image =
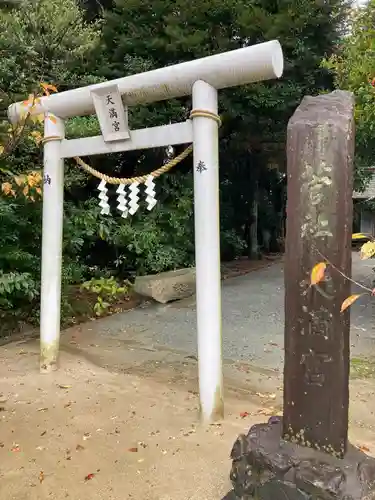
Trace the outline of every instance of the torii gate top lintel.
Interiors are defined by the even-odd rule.
[[[202,80],[209,84],[217,90],[281,77],[283,70],[283,55],[280,43],[276,40],[270,41],[211,56],[109,81],[63,92],[41,98],[39,106],[35,106],[32,113],[49,112],[63,119],[78,116],[89,115],[95,113],[92,96],[92,92],[111,85],[116,85],[127,106],[150,103],[180,97],[191,94],[194,82]],[[9,106],[8,115],[11,122],[15,123],[19,121],[24,110],[20,102]]]

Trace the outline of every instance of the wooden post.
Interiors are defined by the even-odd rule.
[[[349,391],[349,334],[350,324],[349,311],[340,314],[340,308],[344,299],[350,295],[350,283],[340,272],[351,277],[352,184],[352,169],[354,150],[354,98],[350,92],[336,91],[330,94],[316,97],[305,97],[289,122],[287,146],[288,174],[287,230],[285,268],[285,345],[283,434],[285,439],[330,453],[340,458],[344,456],[347,444]],[[332,263],[334,267],[329,266],[326,280],[317,286],[310,287],[310,274],[314,265],[323,261]]]

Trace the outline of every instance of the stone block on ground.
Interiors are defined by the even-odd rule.
[[[251,427],[247,435],[240,435],[233,446],[231,454],[232,461],[232,468],[230,476],[234,490],[224,498],[240,500],[248,500],[256,498],[258,500],[375,500],[375,460],[351,445],[348,446],[348,450],[343,459],[338,458],[307,446],[302,446],[286,441],[282,437],[282,419],[278,417],[272,417],[268,423],[255,425]]]
[[[178,300],[192,296],[195,292],[196,277],[195,268],[186,268],[173,271],[170,271],[154,275],[141,276],[136,278],[134,286],[134,291],[140,295],[152,298],[158,302],[165,304],[171,301]]]

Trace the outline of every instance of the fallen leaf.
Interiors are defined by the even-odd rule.
[[[196,432],[195,429],[192,429],[188,430],[184,432],[183,431],[183,436],[185,436],[186,437],[191,435]]]
[[[363,295],[364,294],[354,294],[345,299],[342,304],[340,312],[343,312],[354,303],[357,299]]]
[[[42,471],[40,471],[39,477],[39,481],[41,484],[44,480],[44,472]]]
[[[80,451],[84,450],[84,447],[82,445],[78,444],[77,443],[76,450],[76,451]]]
[[[256,395],[261,398],[264,399],[274,399],[276,398],[276,394],[264,394],[257,392]]]
[[[240,416],[241,418],[245,418],[250,415],[249,414],[247,411],[246,411],[242,412],[241,411]]]
[[[257,415],[270,416],[272,416],[273,415],[275,411],[274,408],[270,407],[272,408],[262,408],[257,411]]]
[[[48,410],[48,408],[40,408],[36,411],[41,412],[49,411]]]
[[[47,431],[44,431],[39,435],[42,436],[46,435]]]
[[[12,452],[20,452],[20,446],[17,444],[15,444],[11,449]]]
[[[317,284],[323,280],[325,272],[327,266],[324,262],[320,262],[314,266],[311,272],[311,276],[310,281],[311,286]]]
[[[195,361],[199,361],[198,360],[197,356],[193,355],[189,355],[184,357],[186,358],[184,359],[191,359]]]
[[[132,453],[138,452],[138,448],[136,447],[132,447],[127,450],[130,452],[134,452]]]
[[[85,476],[85,481],[88,481],[94,478],[95,474],[93,473],[89,473],[89,474]]]
[[[361,445],[358,447],[360,451],[366,452],[370,452],[369,446],[368,448],[366,445]]]
[[[373,241],[369,241],[365,243],[364,243],[361,248],[360,257],[361,260],[365,260],[371,258],[375,255],[375,242]]]
[[[61,389],[68,389],[72,387],[71,385],[62,385],[58,384],[58,387]]]

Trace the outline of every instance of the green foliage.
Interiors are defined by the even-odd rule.
[[[223,120],[220,144],[220,164],[222,205],[228,212],[221,217],[222,231],[228,236],[234,229],[239,238],[243,238],[243,227],[249,224],[254,188],[257,184],[270,192],[272,181],[269,166],[274,165],[282,171],[285,166],[285,143],[287,121],[305,94],[314,94],[332,88],[332,78],[326,68],[321,68],[320,63],[325,54],[331,54],[341,35],[342,25],[348,6],[347,0],[330,0],[323,2],[312,2],[308,0],[239,0],[193,0],[188,3],[182,0],[155,0],[151,8],[141,0],[116,0],[114,7],[105,12],[101,51],[98,55],[99,66],[98,74],[106,78],[113,78],[194,59],[276,38],[281,42],[285,57],[285,71],[283,79],[220,92],[220,110]],[[132,126],[150,126],[186,118],[191,105],[189,98],[134,109],[130,118]],[[151,152],[144,163],[150,171],[159,161],[158,152]],[[236,252],[241,252],[242,245],[236,246]],[[122,172],[126,175],[129,171],[124,168]]]
[[[113,8],[109,0],[102,4],[108,9],[101,20],[88,23],[87,19],[98,19],[101,10],[89,0],[81,3],[92,9],[88,13],[79,8],[74,0],[22,0],[15,6],[0,10],[1,52],[0,71],[0,135],[6,133],[5,110],[10,102],[24,99],[43,81],[57,85],[60,91],[112,78],[120,77],[276,38],[282,42],[286,60],[284,79],[220,92],[220,105],[223,121],[220,144],[221,241],[223,258],[233,259],[245,250],[244,231],[249,222],[255,185],[259,187],[265,205],[260,208],[261,224],[274,226],[283,206],[283,191],[280,179],[269,166],[283,170],[285,162],[285,135],[287,121],[304,94],[330,89],[332,84],[330,73],[319,64],[324,54],[330,55],[339,37],[347,0],[310,1],[306,0],[219,0],[193,0],[188,3],[178,0],[156,0],[151,7],[140,0],[117,0]],[[116,211],[116,197],[111,189],[112,216],[101,217],[97,197],[97,179],[90,178],[71,161],[67,162],[65,181],[63,285],[62,307],[65,314],[74,315],[72,296],[77,284],[84,282],[88,292],[96,294],[96,314],[102,314],[120,293],[117,284],[137,274],[157,272],[194,265],[194,245],[192,159],[187,157],[170,175],[161,177],[157,183],[157,205],[149,214],[143,205],[133,218],[122,219]],[[37,318],[40,281],[41,202],[27,199],[18,192],[16,196],[0,197],[0,313],[4,319],[11,311],[18,319],[20,309],[26,319]],[[166,158],[165,150],[152,149],[90,158],[91,164],[102,172],[121,177],[145,174],[162,165]],[[190,98],[185,98],[130,109],[130,124],[133,129],[186,120],[191,106]],[[37,169],[41,164],[41,151],[26,133],[11,155],[0,157],[0,172],[10,171],[18,173]],[[97,135],[100,131],[96,117],[79,117],[66,121],[67,138]],[[0,173],[1,181],[9,181],[9,176]]]
[[[40,92],[40,82],[54,83],[61,90],[97,82],[99,78],[90,74],[89,61],[90,55],[98,43],[100,34],[100,23],[87,24],[84,19],[84,13],[77,5],[76,0],[20,0],[12,10],[0,8],[0,52],[2,56],[0,60],[0,143],[4,143],[7,130],[9,125],[6,119],[6,111],[9,104],[27,99],[29,93]],[[9,156],[0,158],[0,171],[23,172],[41,161],[40,148],[25,132],[15,151]],[[81,129],[86,123],[83,119]]]
[[[369,174],[368,167],[373,165],[375,153],[375,79],[375,37],[375,0],[369,0],[364,6],[359,9],[354,10],[349,23],[350,30],[348,36],[343,38],[336,53],[324,61],[323,65],[334,73],[336,86],[341,89],[353,92],[356,98],[356,173],[357,189],[363,189],[368,181]]]
[[[64,232],[64,255],[73,259],[78,255],[81,262],[86,262],[87,266],[114,270],[121,276],[125,277],[133,275],[135,271],[140,274],[164,271],[170,269],[192,265],[194,256],[193,205],[191,177],[172,176],[161,178],[157,187],[159,192],[157,196],[160,201],[149,214],[143,202],[139,211],[131,218],[123,219],[117,214],[115,206],[112,207],[113,216],[105,217],[101,216],[96,198],[78,204],[66,202]],[[86,261],[82,256],[87,256]]]
[[[39,293],[40,251],[40,241],[38,227],[40,216],[40,207],[38,203],[34,205],[22,196],[11,201],[0,197],[0,309],[0,316],[2,325],[13,324],[18,320],[28,319],[32,321],[33,313]],[[4,330],[0,326],[0,333]]]
[[[4,333],[9,332],[9,328],[17,327],[20,322],[25,321],[32,322],[33,314],[33,308],[36,307],[36,301],[39,295],[39,288],[31,273],[25,273],[13,271],[6,273],[0,270],[0,336]]]
[[[72,139],[82,137],[89,137],[98,135],[102,135],[101,134],[100,128],[98,120],[96,116],[90,116],[86,117],[75,117],[70,119],[65,122],[65,133],[67,139]]]
[[[0,62],[0,143],[4,143],[9,125],[6,119],[6,108],[12,102],[26,99],[30,92],[38,91],[39,82],[55,83],[62,90],[76,86],[97,82],[100,78],[89,73],[88,62],[90,54],[98,43],[100,32],[98,23],[88,25],[84,20],[84,14],[73,0],[22,0],[7,8],[0,7],[0,51],[2,55]],[[0,317],[5,321],[25,320],[32,322],[38,319],[39,307],[37,303],[40,286],[41,228],[41,201],[24,198],[21,189],[16,189],[15,196],[0,196],[0,259],[1,281],[4,285],[0,290]],[[37,169],[41,164],[41,151],[27,131],[22,136],[16,148],[7,156],[0,156],[0,182],[13,182],[12,177],[3,173],[10,171],[15,174]],[[63,307],[67,288],[70,284],[80,282],[87,278],[87,266],[80,262],[79,255],[72,253],[64,256],[63,281]],[[87,184],[87,177],[76,169],[68,169],[66,179],[68,205],[72,203],[70,197]],[[74,119],[67,127],[72,135],[86,135],[86,129],[93,129],[93,119]]]
[[[25,273],[11,272],[5,273],[0,270],[0,307],[5,308],[12,309],[17,301],[27,299],[31,301],[37,297],[38,293],[35,282],[30,273]]]
[[[128,294],[130,287],[130,283],[126,281],[120,286],[112,275],[110,278],[92,278],[91,280],[87,281],[81,285],[81,289],[94,293],[96,296],[96,302],[93,307],[94,313],[98,316],[102,315],[117,301]]]
[[[7,56],[2,57],[0,63],[0,87],[10,93],[18,95],[23,94],[21,100],[25,98],[41,81],[55,84],[63,88],[67,86],[76,86],[89,83],[87,63],[87,57],[99,40],[99,24],[85,24],[83,14],[74,0],[23,0],[11,12],[0,9],[0,30],[2,34],[0,42],[0,51]]]

